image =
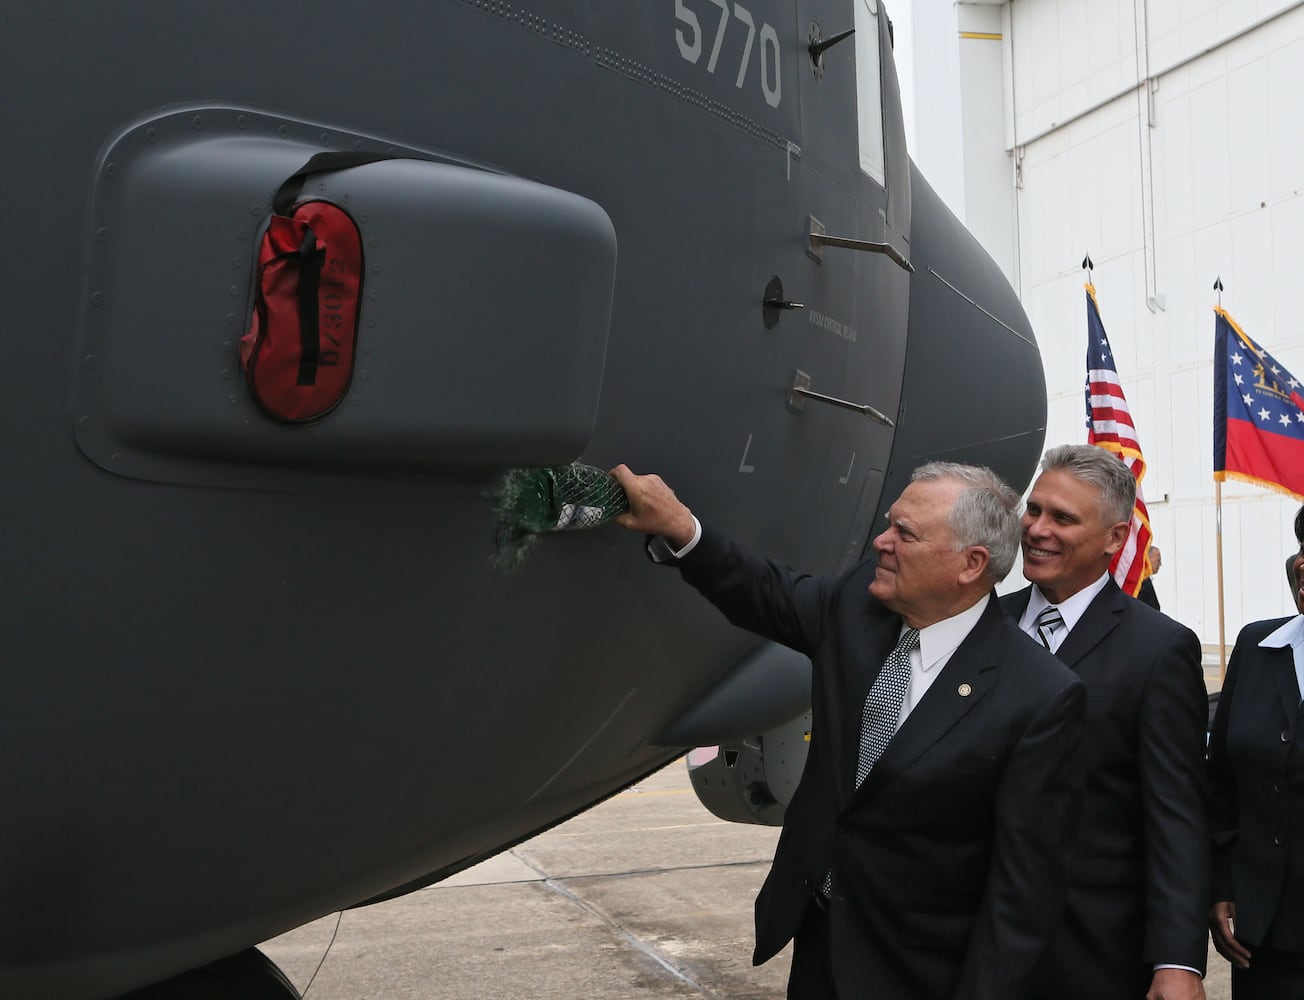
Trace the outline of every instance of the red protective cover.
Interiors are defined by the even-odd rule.
[[[241,365],[252,397],[267,414],[282,421],[300,423],[323,417],[341,401],[350,383],[354,365],[363,271],[361,237],[349,214],[330,202],[312,200],[298,203],[288,215],[273,214],[260,246],[254,304],[250,325],[240,344]]]

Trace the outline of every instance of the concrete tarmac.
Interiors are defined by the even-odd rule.
[[[730,998],[762,1000],[783,997],[789,962],[788,950],[759,969],[751,967],[752,903],[770,866],[779,830],[720,822],[698,803],[681,759],[601,805],[501,855],[437,885],[391,901],[343,913],[335,939],[305,1000],[479,1000],[483,998]],[[265,943],[262,947],[302,992],[327,949],[338,920],[334,914]]]
[[[702,808],[691,788],[682,759],[596,808],[458,876],[399,899],[326,917],[265,943],[262,948],[288,975],[307,1000],[481,1000],[485,998],[640,998],[713,998],[720,1000],[779,1000],[784,997],[791,948],[760,968],[751,966],[753,900],[769,868],[779,830],[725,823]],[[1230,1000],[1227,965],[1211,948],[1207,1000]]]

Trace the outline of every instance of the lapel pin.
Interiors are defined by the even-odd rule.
[[[972,689],[970,685],[965,682],[958,687],[958,694],[962,697],[967,697],[972,693]]]

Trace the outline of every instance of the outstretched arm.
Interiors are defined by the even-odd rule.
[[[679,500],[672,489],[657,475],[637,475],[621,464],[610,472],[626,493],[630,510],[614,519],[617,524],[663,540],[671,559],[659,559],[655,544],[648,546],[649,555],[657,562],[674,562],[685,579],[738,626],[809,655],[819,631],[831,580],[798,573],[778,563],[751,554],[716,532],[701,528],[688,507]],[[702,543],[694,548],[690,559],[681,551],[699,537]]]

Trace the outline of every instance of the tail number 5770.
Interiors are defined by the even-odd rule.
[[[742,89],[751,63],[757,28],[751,12],[739,3],[731,3],[727,0],[698,0],[702,4],[708,4],[719,9],[719,17],[706,67],[708,73],[715,73],[726,33],[732,20],[736,20],[746,27],[746,36],[736,78],[736,87]],[[760,85],[767,103],[772,107],[778,108],[781,101],[781,69],[778,38],[774,28],[767,23],[762,23],[759,34]],[[676,39],[681,56],[693,65],[699,64],[703,51],[703,34],[697,14],[686,6],[684,0],[675,0]]]

